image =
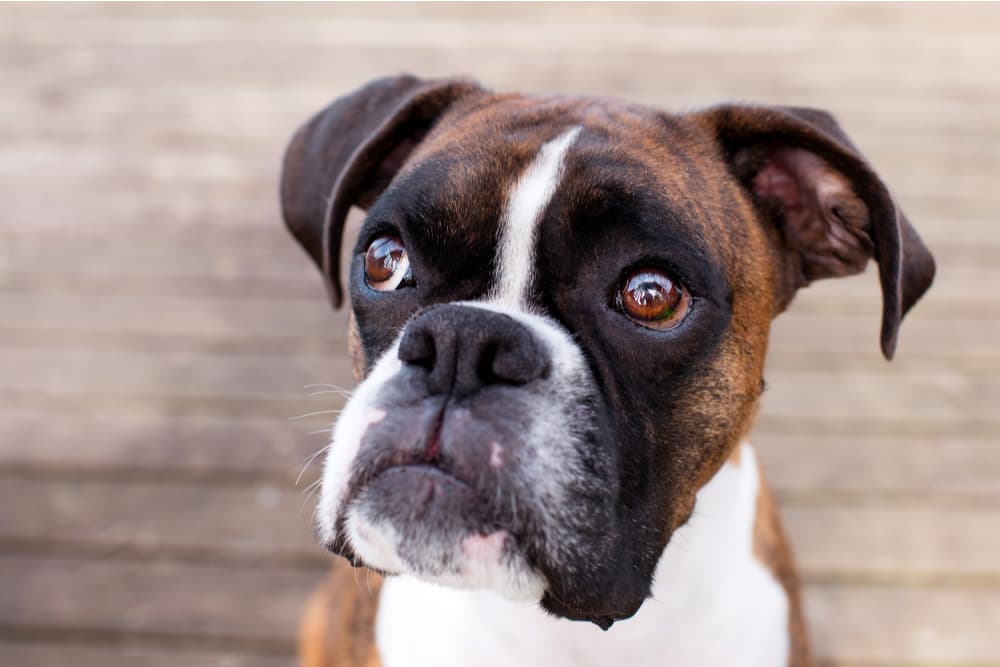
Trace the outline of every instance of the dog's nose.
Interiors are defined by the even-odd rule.
[[[433,394],[449,394],[459,397],[471,395],[488,386],[526,384],[547,374],[549,366],[547,354],[540,343],[527,327],[508,315],[474,307],[457,305],[443,305],[430,308],[416,317],[408,326],[399,345],[398,358],[406,364],[425,370],[428,390]]]

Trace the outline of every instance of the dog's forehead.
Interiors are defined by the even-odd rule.
[[[445,245],[459,238],[467,250],[495,244],[514,189],[546,144],[579,127],[564,154],[552,201],[559,201],[565,216],[545,216],[542,225],[572,225],[584,211],[611,203],[658,213],[657,224],[669,224],[673,232],[714,257],[727,255],[728,246],[712,228],[723,215],[707,208],[707,202],[719,202],[719,197],[704,196],[718,187],[723,166],[700,127],[681,116],[669,115],[646,107],[607,99],[489,95],[462,102],[449,111],[412,153],[389,190],[387,199],[418,222],[419,236]]]

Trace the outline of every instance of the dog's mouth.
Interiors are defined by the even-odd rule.
[[[360,564],[385,572],[416,571],[438,575],[463,569],[469,560],[484,556],[505,561],[523,552],[522,545],[528,510],[525,501],[514,496],[518,488],[517,471],[511,468],[513,456],[496,441],[501,437],[480,419],[475,419],[461,407],[451,410],[440,401],[426,401],[385,411],[393,416],[368,431],[348,485],[333,544],[326,547]]]
[[[426,526],[428,530],[441,530],[448,524],[465,526],[469,531],[492,532],[499,528],[494,510],[483,498],[482,494],[470,484],[438,466],[421,463],[388,466],[371,478],[370,482],[360,489],[353,503],[353,507],[364,508],[369,515],[391,518],[398,526]]]
[[[471,508],[489,516],[496,513],[484,499],[490,482],[482,472],[475,470],[476,463],[461,460],[452,453],[441,451],[447,405],[436,401],[419,407],[406,410],[396,422],[416,424],[399,437],[396,426],[386,439],[375,433],[373,446],[362,456],[348,490],[345,506],[369,503],[376,499],[408,508],[413,520],[429,519],[435,511],[468,513]],[[447,437],[453,450],[455,440],[469,440],[470,434],[450,432]],[[419,419],[407,419],[405,412],[419,412]],[[395,435],[402,441],[393,442]]]

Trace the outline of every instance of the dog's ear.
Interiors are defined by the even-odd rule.
[[[877,261],[883,297],[881,348],[887,360],[893,358],[901,319],[930,286],[935,270],[933,258],[882,182],[830,114],[818,109],[739,105],[723,105],[695,115],[714,134],[734,176],[748,190],[762,216],[770,218],[776,227],[785,263],[781,299],[786,304],[797,289],[819,278],[843,276],[861,272],[871,256]]]
[[[281,201],[284,220],[292,233],[320,268],[333,305],[338,308],[344,300],[339,274],[341,236],[348,211],[353,204],[367,209],[389,184],[408,156],[430,130],[440,115],[456,100],[480,88],[472,82],[461,80],[423,80],[407,75],[376,80],[336,100],[314,116],[296,132],[285,153],[281,183]]]

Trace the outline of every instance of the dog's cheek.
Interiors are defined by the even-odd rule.
[[[376,364],[368,378],[360,384],[347,402],[335,425],[322,476],[320,499],[317,506],[316,519],[318,538],[329,549],[343,536],[338,535],[337,525],[344,510],[343,505],[364,439],[371,426],[379,423],[386,417],[386,411],[377,405],[377,398],[383,387],[399,373],[401,366],[396,355],[397,341]]]
[[[365,566],[387,574],[398,574],[407,570],[406,565],[400,557],[399,548],[402,538],[388,521],[374,522],[370,521],[364,508],[352,507],[347,509],[344,527],[346,538],[352,552]]]
[[[677,489],[671,512],[667,513],[670,531],[675,530],[689,518],[693,509],[696,494],[721,468],[733,451],[746,436],[757,410],[758,401],[763,387],[760,368],[764,354],[747,354],[753,347],[731,335],[723,343],[719,353],[710,363],[704,373],[699,373],[682,393],[676,407],[678,432],[689,434],[678,439],[685,444],[682,448],[674,447],[673,456],[676,468],[674,477],[684,484]]]

